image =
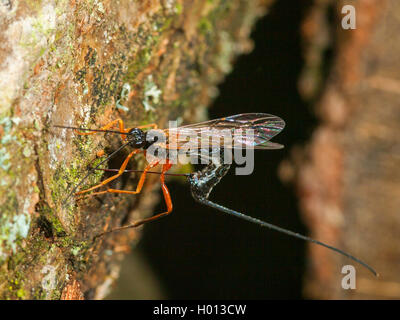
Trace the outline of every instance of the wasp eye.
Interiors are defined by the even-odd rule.
[[[134,135],[132,134],[136,134],[140,133],[141,130],[137,128],[135,128],[131,129],[128,133]]]

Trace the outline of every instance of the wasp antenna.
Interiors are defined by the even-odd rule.
[[[112,130],[93,129],[78,127],[65,126],[57,125],[53,125],[53,127],[66,129],[70,129],[82,131],[99,132],[109,133],[120,134],[129,135],[129,132],[123,132]]]
[[[236,211],[215,203],[207,199],[196,198],[196,200],[203,204],[213,208],[222,212],[224,212],[242,219],[259,225],[288,235],[297,238],[325,247],[342,255],[358,263],[366,268],[376,276],[378,277],[379,275],[373,268],[364,262],[357,258],[337,248],[303,235],[274,225]]]

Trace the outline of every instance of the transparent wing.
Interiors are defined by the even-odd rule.
[[[242,147],[243,145],[257,149],[278,149],[283,147],[282,145],[268,141],[273,137],[279,133],[285,127],[285,122],[280,118],[273,115],[262,113],[248,113],[246,114],[241,114],[179,127],[166,130],[169,141],[169,148],[175,148],[179,149],[184,147],[192,149],[199,148],[227,147],[223,142],[231,139],[231,144],[229,147]]]

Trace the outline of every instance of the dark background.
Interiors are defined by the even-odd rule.
[[[174,211],[169,217],[145,226],[143,238],[137,247],[152,267],[164,290],[167,299],[189,299],[193,298],[220,299],[242,298],[257,299],[285,298],[294,299],[302,298],[302,280],[305,269],[305,254],[306,244],[300,240],[295,239],[224,214],[194,202],[187,185],[172,180],[168,184],[174,203]],[[289,156],[290,149],[295,145],[304,143],[311,133],[314,123],[308,107],[300,98],[297,88],[297,82],[302,65],[300,34],[300,23],[309,1],[278,0],[265,18],[258,22],[252,35],[256,47],[251,54],[240,57],[236,62],[233,71],[219,88],[221,93],[209,111],[210,119],[247,112],[261,112],[274,114],[286,120],[286,128],[273,140],[285,145],[285,149],[269,151],[255,151],[255,170],[251,176],[235,176],[233,168],[214,190],[210,197],[212,201],[280,226],[305,234],[307,230],[301,222],[293,189],[282,184],[277,175],[277,169],[280,162]],[[163,202],[154,212],[161,212],[164,208]]]

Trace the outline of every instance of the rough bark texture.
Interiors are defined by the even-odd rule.
[[[306,46],[305,56],[306,66],[300,84],[301,91],[306,98],[316,101],[316,112],[321,121],[308,146],[301,151],[293,153],[298,193],[305,220],[313,237],[347,250],[373,266],[382,275],[378,278],[350,260],[317,246],[309,246],[309,252],[312,262],[305,280],[305,292],[309,297],[342,299],[400,298],[400,277],[398,270],[400,251],[398,241],[400,230],[400,150],[399,129],[400,113],[399,104],[400,82],[400,44],[397,40],[400,29],[400,2],[396,0],[333,1],[315,1],[303,23],[302,32]],[[341,267],[348,264],[355,265],[357,272],[356,290],[343,290],[341,286]],[[353,4],[356,9],[357,24],[355,30],[345,30],[341,28],[341,10],[344,4]],[[333,50],[332,61],[327,61],[327,50]]]
[[[185,1],[164,0],[130,1],[91,0],[27,1],[8,0],[0,2],[0,207],[0,297],[10,299],[94,299],[103,298],[118,275],[120,260],[131,244],[140,238],[140,230],[112,234],[92,242],[92,237],[102,231],[151,214],[155,196],[150,191],[134,197],[107,195],[98,199],[91,198],[76,203],[72,198],[66,207],[61,202],[93,161],[100,161],[95,152],[105,148],[109,152],[118,145],[118,139],[101,135],[81,137],[70,131],[52,128],[54,124],[99,127],[116,118],[123,118],[129,127],[154,122],[163,128],[169,119],[188,121],[201,120],[204,108],[216,94],[215,86],[231,68],[232,58],[251,49],[249,34],[255,19],[263,13],[270,1],[245,0]],[[115,186],[130,189],[134,187],[135,181],[123,179]],[[103,177],[100,172],[87,180],[83,188],[100,181]],[[151,190],[157,177],[149,177],[147,191]],[[142,168],[145,160],[138,158],[135,167]],[[123,154],[110,168],[121,162]]]

